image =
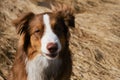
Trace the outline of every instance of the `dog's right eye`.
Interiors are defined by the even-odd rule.
[[[34,33],[37,33],[41,31],[38,29],[34,31],[36,32]]]

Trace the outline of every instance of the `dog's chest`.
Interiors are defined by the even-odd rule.
[[[55,78],[59,75],[61,71],[60,72],[60,68],[62,61],[59,59],[52,60],[48,60],[44,57],[39,55],[37,56],[35,56],[37,57],[32,60],[29,60],[31,61],[26,60],[26,66],[27,80],[54,80],[54,78]]]

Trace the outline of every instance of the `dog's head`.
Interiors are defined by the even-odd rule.
[[[75,19],[72,11],[71,8],[68,7],[64,5],[59,6],[55,7],[57,6],[52,7],[53,12],[48,12],[39,14],[35,14],[31,12],[24,15],[13,21],[13,22],[16,27],[18,34],[20,34],[20,38],[19,45],[23,47],[23,49],[26,53],[26,54],[30,59],[34,58],[37,54],[40,54],[44,56],[49,59],[52,59],[57,57],[63,49],[67,46],[69,39],[69,32],[68,28],[70,27],[74,27],[75,26],[74,22],[75,23],[74,19]]]

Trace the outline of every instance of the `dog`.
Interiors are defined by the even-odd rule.
[[[14,63],[11,71],[11,75],[9,79],[10,80],[70,80],[70,78],[72,71],[72,61],[69,46],[69,41],[70,35],[69,28],[74,28],[75,26],[75,17],[73,12],[71,8],[65,5],[60,5],[56,6],[52,6],[52,12],[48,12],[37,14],[35,14],[32,12],[27,13],[21,16],[14,20],[13,19],[13,23],[16,28],[17,32],[20,36],[19,38],[17,50]]]

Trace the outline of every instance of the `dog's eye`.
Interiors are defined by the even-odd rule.
[[[34,31],[36,32],[34,33],[37,33],[41,31],[38,29]]]

